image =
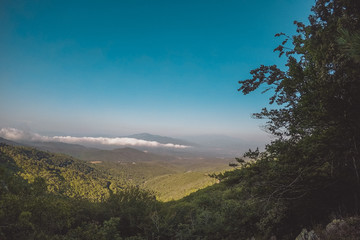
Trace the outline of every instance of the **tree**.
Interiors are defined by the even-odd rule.
[[[341,36],[338,40],[339,45],[342,47],[343,51],[349,55],[351,57],[358,63],[360,62],[360,32],[358,31],[354,33],[351,33],[343,29],[340,29],[339,31]]]
[[[328,214],[358,213],[360,201],[360,114],[359,110],[360,102],[360,90],[359,39],[356,31],[360,29],[360,1],[342,0],[318,0],[312,9],[313,14],[309,16],[309,25],[294,21],[297,26],[297,35],[290,37],[281,32],[275,36],[286,38],[274,51],[287,58],[286,70],[282,70],[275,65],[269,66],[262,66],[251,71],[252,78],[240,81],[240,91],[244,94],[248,94],[265,85],[265,91],[273,91],[273,95],[269,100],[270,104],[277,105],[274,109],[263,108],[261,112],[253,115],[257,118],[267,119],[267,130],[278,138],[266,147],[266,151],[253,169],[259,168],[257,179],[265,184],[260,195],[264,198],[282,200],[291,207],[287,215],[302,223],[306,223],[305,217],[324,218]],[[290,41],[292,46],[287,46]]]

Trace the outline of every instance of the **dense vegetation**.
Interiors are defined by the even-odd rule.
[[[264,109],[254,117],[268,119],[267,131],[279,137],[266,147],[266,152],[250,151],[243,156],[253,160],[248,162],[238,158],[238,166],[235,170],[216,175],[220,182],[190,195],[180,200],[164,203],[158,202],[152,194],[135,187],[127,187],[116,192],[110,189],[117,184],[101,171],[69,158],[60,159],[56,156],[33,150],[2,145],[1,159],[0,238],[5,239],[244,239],[252,238],[265,239],[275,236],[279,239],[294,239],[305,228],[314,228],[323,239],[360,239],[360,221],[358,217],[360,202],[360,115],[359,111],[360,101],[359,31],[360,27],[360,2],[349,0],[318,0],[309,19],[310,25],[297,22],[298,35],[289,37],[282,33],[277,36],[286,38],[276,50],[287,58],[287,70],[283,71],[275,66],[263,66],[250,72],[254,77],[240,82],[240,91],[247,94],[265,85],[274,94],[270,99],[270,104],[278,104],[272,109]],[[323,229],[321,225],[330,222],[333,218],[347,218],[337,227]],[[86,186],[92,182],[96,193],[104,191],[109,195],[94,198],[91,189]],[[86,191],[77,190],[70,183],[79,180]],[[74,172],[70,176],[66,172]]]
[[[52,154],[31,148],[17,147],[1,144],[0,149],[0,239],[122,239],[118,236],[145,235],[151,226],[151,213],[155,213],[158,203],[153,195],[133,186],[121,186],[103,171],[91,166],[85,162],[68,157],[64,155]]]
[[[115,191],[121,188],[126,184],[118,178],[112,176],[108,173],[88,164],[84,162],[65,155],[43,152],[32,148],[20,147],[12,147],[1,143],[0,147],[1,157],[1,161],[7,168],[11,167],[17,175],[31,183],[41,180],[45,185],[48,192],[73,198],[85,198],[94,201],[102,200],[108,197],[110,191]]]
[[[116,179],[116,182],[121,185],[134,185],[155,192],[158,200],[162,201],[177,200],[197,190],[213,184],[216,181],[208,175],[231,169],[227,164],[231,159],[220,158],[211,157],[199,158],[195,156],[182,157],[178,157],[170,155],[160,155],[129,148],[120,148],[109,150],[85,147],[80,145],[55,142],[24,142],[25,146],[31,146],[43,151],[48,151],[54,153],[59,153],[69,155],[77,159],[92,163],[91,167],[95,168],[102,171]],[[0,142],[21,146],[21,144],[0,138]],[[139,136],[149,137],[146,133]]]
[[[230,168],[226,165],[227,161],[210,161],[200,160],[198,165],[207,165],[207,168],[183,161],[181,158],[178,162],[173,161],[171,162],[158,161],[144,162],[112,162],[106,161],[96,164],[96,167],[105,171],[116,177],[122,184],[139,186],[140,188],[148,190],[154,193],[159,201],[165,201],[176,200],[188,195],[197,190],[206,187],[215,183],[215,180],[208,175],[214,172],[220,172]]]

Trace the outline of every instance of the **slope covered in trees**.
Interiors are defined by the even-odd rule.
[[[141,235],[152,235],[148,232],[151,227],[151,215],[156,211],[156,207],[159,203],[155,201],[155,196],[149,192],[143,191],[136,187],[128,185],[121,185],[117,179],[105,172],[87,163],[65,155],[53,154],[26,147],[15,147],[0,143],[0,239],[123,239],[119,236],[126,237]]]
[[[41,180],[48,191],[56,194],[74,198],[84,198],[94,201],[98,201],[108,197],[110,191],[115,191],[125,185],[125,182],[118,178],[109,175],[109,173],[101,170],[87,163],[65,155],[48,153],[25,147],[14,147],[0,143],[0,162],[3,167],[13,169],[14,173],[31,183]]]
[[[42,142],[31,142],[31,146],[41,150],[60,154],[38,153],[36,155],[42,155],[51,158],[55,157],[65,162],[70,160],[72,164],[62,164],[62,166],[56,166],[49,164],[53,160],[43,161],[35,156],[32,160],[26,161],[27,165],[26,170],[36,173],[34,164],[40,164],[46,166],[47,170],[43,169],[38,175],[44,176],[48,183],[56,181],[61,185],[65,184],[58,180],[67,175],[66,182],[72,181],[69,185],[67,196],[71,191],[74,197],[84,194],[86,195],[93,194],[93,201],[101,196],[104,197],[108,196],[108,189],[101,187],[110,183],[110,190],[115,191],[117,187],[133,185],[155,192],[158,199],[162,201],[167,201],[181,198],[199,189],[213,184],[216,181],[207,175],[216,172],[221,172],[230,169],[227,165],[229,160],[225,159],[209,158],[200,159],[196,158],[182,158],[171,156],[166,156],[158,155],[129,148],[125,148],[110,150],[102,150],[94,148],[89,148],[79,145],[62,143]],[[93,183],[88,184],[87,180],[91,180],[95,174],[101,174],[100,180],[94,183],[102,181],[101,185],[87,190],[85,186],[90,187]],[[95,171],[80,172],[81,177],[74,177],[79,175],[75,172],[70,173],[75,165],[80,165],[79,164]],[[0,142],[10,145],[17,146],[25,146],[18,143],[0,138]],[[29,159],[29,157],[25,157],[16,160],[19,165],[23,165],[25,160]],[[23,153],[28,155],[37,151],[34,149],[26,153],[25,148],[23,148]],[[84,177],[84,173],[89,173],[82,182],[80,179]],[[62,154],[69,154],[72,158]],[[49,188],[56,186],[53,183]],[[64,186],[59,187],[64,189]]]

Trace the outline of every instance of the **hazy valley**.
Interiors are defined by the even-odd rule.
[[[91,145],[87,147],[79,144],[73,144],[58,142],[24,141],[15,142],[0,137],[0,142],[16,146],[22,146],[33,147],[39,150],[53,153],[64,154],[86,162],[107,173],[113,178],[119,179],[117,181],[125,186],[137,186],[154,192],[158,199],[162,201],[176,200],[182,198],[190,193],[215,183],[216,179],[209,177],[209,174],[219,173],[231,169],[228,162],[233,162],[235,158],[216,157],[219,153],[208,152],[201,156],[199,151],[192,149],[182,153],[178,151],[175,152],[165,148],[159,149],[139,147],[137,149],[128,147],[120,148],[113,146],[97,146]],[[154,141],[162,143],[183,144],[194,146],[199,145],[192,143],[177,139],[157,136],[148,134],[137,134],[129,137],[150,141]],[[149,152],[152,150],[158,153]],[[102,147],[103,149],[95,148]]]

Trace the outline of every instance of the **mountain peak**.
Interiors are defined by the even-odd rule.
[[[174,138],[157,135],[155,135],[148,133],[138,133],[140,134],[135,134],[127,136],[127,137],[132,138],[144,140],[149,141],[154,141],[158,142],[162,144],[168,144],[168,143],[180,145],[190,146],[194,146],[196,144],[180,139]]]

